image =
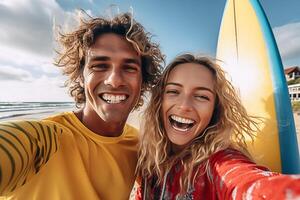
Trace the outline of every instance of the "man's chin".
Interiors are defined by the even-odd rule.
[[[95,110],[100,118],[101,118],[106,122],[120,122],[125,120],[126,121],[130,112],[128,107],[126,106],[122,106],[120,109],[119,106],[105,104],[101,104],[97,106]]]
[[[112,113],[110,114],[106,114],[103,116],[103,120],[107,123],[118,124],[123,124],[127,121],[128,115],[126,115],[126,118],[124,114],[121,115],[120,113]]]

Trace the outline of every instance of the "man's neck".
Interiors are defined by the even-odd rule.
[[[107,122],[100,118],[98,114],[93,110],[92,111],[85,109],[83,109],[77,112],[74,112],[78,119],[90,130],[99,135],[107,137],[116,137],[121,135],[123,131],[126,121],[117,123],[111,122]]]

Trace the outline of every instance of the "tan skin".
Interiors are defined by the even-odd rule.
[[[116,137],[121,135],[129,114],[137,103],[140,97],[142,81],[141,56],[138,53],[128,41],[122,36],[112,33],[106,33],[99,36],[87,52],[86,59],[86,63],[84,67],[83,74],[84,79],[83,84],[85,91],[86,101],[83,109],[75,113],[75,114],[86,127],[98,135],[109,137]]]

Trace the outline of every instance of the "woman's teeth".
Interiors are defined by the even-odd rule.
[[[170,117],[174,120],[180,123],[191,124],[195,122],[195,121],[190,119],[179,117],[180,116],[171,115]]]
[[[110,104],[115,104],[120,103],[126,99],[126,95],[119,95],[105,94],[107,93],[103,94],[102,93],[101,97],[103,100]]]
[[[173,128],[178,131],[183,131],[181,132],[189,130],[194,125],[195,121],[190,119],[185,118],[173,115],[171,115],[170,118],[170,122]]]

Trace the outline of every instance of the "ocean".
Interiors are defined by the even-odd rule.
[[[49,113],[54,113],[60,111],[67,110],[65,111],[71,110],[76,107],[75,106],[74,102],[0,102],[0,120],[4,120],[10,118],[21,117],[21,116],[25,118],[28,116],[39,115]]]

